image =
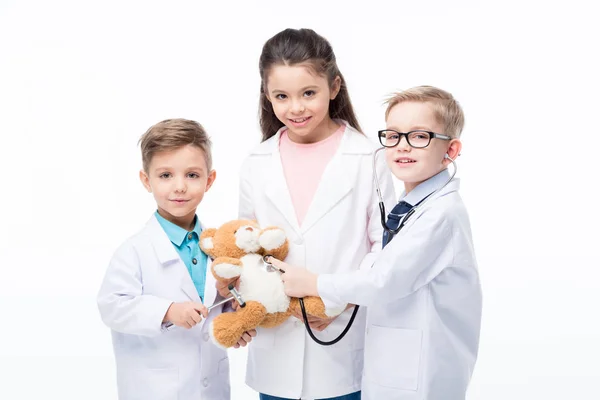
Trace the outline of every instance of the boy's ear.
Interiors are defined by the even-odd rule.
[[[452,139],[450,142],[449,147],[447,151],[448,156],[454,160],[459,156],[462,149],[462,142],[458,139]],[[444,165],[448,165],[452,161],[445,159],[443,161]]]
[[[208,175],[207,183],[206,187],[205,192],[208,191],[214,182],[216,178],[216,172],[215,170],[211,170]]]
[[[340,76],[336,76],[331,86],[330,100],[334,100],[338,94],[341,88],[341,78]]]
[[[149,178],[146,173],[142,170],[141,169],[139,173],[140,181],[141,181],[143,185],[149,193],[152,193],[152,189],[149,182]]]
[[[202,251],[209,256],[214,259],[215,257],[215,249],[213,240],[217,230],[216,228],[209,228],[204,230],[203,230],[200,236],[200,242],[199,244]]]

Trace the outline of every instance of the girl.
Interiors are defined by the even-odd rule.
[[[311,266],[311,271],[317,273],[348,272],[372,265],[377,250],[381,248],[382,232],[372,173],[372,156],[375,146],[360,130],[343,77],[337,66],[335,56],[329,42],[310,29],[286,29],[268,40],[263,48],[259,64],[261,78],[260,101],[260,123],[264,141],[247,156],[241,171],[239,217],[257,220],[261,226],[275,225],[285,230],[290,242],[290,250],[286,261],[294,265]],[[365,321],[365,310],[361,308],[347,336],[333,346],[320,346],[310,339],[300,319],[291,318],[278,328],[260,329],[249,348],[246,383],[260,393],[260,399],[360,399]],[[330,340],[338,336],[347,324],[353,310],[347,310],[336,319],[310,320],[322,340]],[[382,159],[377,162],[378,173],[383,177],[382,190],[388,208],[395,203],[391,176]]]

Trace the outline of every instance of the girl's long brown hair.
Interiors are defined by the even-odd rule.
[[[316,73],[327,78],[328,82],[331,88],[336,77],[339,76],[341,80],[340,90],[335,99],[330,101],[329,108],[329,116],[333,119],[341,119],[346,121],[357,131],[362,132],[353,109],[345,81],[337,65],[335,55],[329,42],[324,38],[311,29],[286,29],[272,37],[264,44],[259,62],[259,70],[261,78],[259,109],[259,116],[263,142],[269,139],[284,125],[276,116],[266,94],[266,87],[268,74],[274,65],[294,65],[302,63],[310,64],[314,69]]]

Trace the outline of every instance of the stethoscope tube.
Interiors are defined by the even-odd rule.
[[[359,308],[359,306],[355,304],[355,308],[347,325],[340,335],[334,339],[330,341],[323,341],[317,338],[312,331],[307,319],[307,315],[304,303],[303,298],[299,298],[300,305],[305,327],[309,335],[316,343],[320,345],[327,346],[332,345],[340,341],[347,333],[352,325]]]
[[[385,207],[381,193],[376,167],[377,167],[376,162],[377,153],[385,149],[385,147],[381,147],[374,152],[373,157],[373,179],[375,183],[377,193],[379,200],[379,204],[381,223],[382,227],[390,234],[392,238],[402,229],[409,217],[415,213],[427,200],[431,198],[445,187],[455,177],[457,170],[457,166],[454,160],[446,154],[445,158],[450,160],[453,164],[454,170],[449,179],[439,188],[427,196],[418,204],[409,211],[402,219],[397,229],[389,229],[386,224],[386,216]],[[305,327],[312,340],[321,345],[325,346],[332,345],[340,341],[347,333],[351,327],[359,309],[359,305],[355,305],[352,315],[347,325],[338,337],[330,341],[322,341],[315,336],[309,324],[303,298],[299,298],[300,305]]]
[[[346,327],[339,336],[334,339],[330,341],[323,341],[317,338],[314,334],[308,322],[308,319],[304,303],[303,298],[299,298],[299,301],[305,327],[309,335],[316,343],[321,345],[326,346],[332,345],[338,342],[344,337],[351,327],[360,306],[356,305],[356,306]],[[262,257],[262,260],[268,270],[275,270],[281,273],[285,273],[286,272],[273,266],[272,264],[268,262],[268,258],[273,256],[268,254]]]

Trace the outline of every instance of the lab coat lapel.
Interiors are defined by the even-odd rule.
[[[208,257],[207,266],[205,283],[204,294],[204,305],[207,307],[211,306],[215,302],[217,294],[216,287],[216,281],[211,271],[212,260]]]
[[[356,154],[369,154],[372,149],[365,148],[362,140],[357,140],[357,135],[362,135],[347,125],[346,129],[338,150],[324,171],[317,189],[308,210],[301,227],[302,234],[305,234],[310,228],[330,211],[347,195],[353,190],[353,185],[354,177],[350,175],[356,170],[350,167],[349,163],[356,158]]]
[[[344,197],[352,191],[352,184],[346,168],[344,160],[346,156],[342,154],[338,151],[334,157],[327,166],[324,171],[317,189],[301,226],[301,231],[303,235],[320,219],[325,215]]]
[[[427,198],[424,202],[422,207],[418,207],[417,210],[410,218],[403,227],[403,231],[408,231],[408,228],[425,212],[431,207],[435,206],[435,199],[442,197],[450,193],[458,191],[460,187],[460,178],[454,178],[442,189],[438,193]]]
[[[284,173],[279,150],[279,144],[280,130],[272,140],[272,146],[271,161],[269,171],[264,171],[272,177],[265,191],[267,197],[285,218],[293,230],[299,233],[300,229],[287,184]]]
[[[169,269],[174,280],[178,280],[180,284],[180,288],[191,301],[201,301],[196,289],[184,263],[179,256],[173,245],[154,215],[153,215],[147,225],[149,236],[158,258],[163,267]]]

